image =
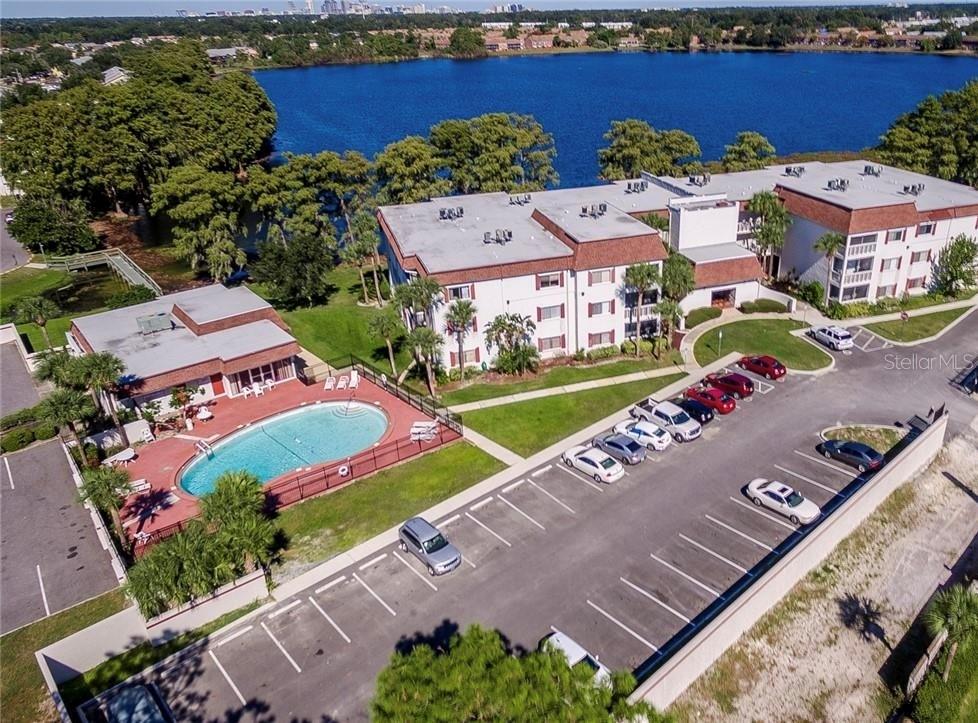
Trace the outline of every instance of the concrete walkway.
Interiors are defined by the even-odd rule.
[[[485,436],[465,426],[463,433],[463,437],[472,444],[511,467],[525,461],[525,458],[520,456]]]
[[[681,366],[674,365],[659,369],[647,370],[628,374],[585,381],[562,386],[536,390],[514,394],[468,403],[450,406],[448,408],[450,412],[461,413],[545,397],[576,392],[659,377],[677,373],[683,373],[687,370]]]

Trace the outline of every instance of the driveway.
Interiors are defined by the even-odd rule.
[[[0,386],[0,416],[4,416],[34,405],[40,400],[31,375],[16,343],[11,341],[0,345],[0,368],[2,368],[3,382]]]
[[[17,241],[9,234],[5,218],[6,210],[0,209],[0,273],[16,268],[25,264],[30,260],[30,253]]]
[[[164,691],[179,720],[291,721],[366,720],[376,677],[394,651],[420,642],[443,641],[474,622],[499,629],[515,648],[530,649],[555,627],[578,641],[612,668],[645,669],[667,650],[677,634],[731,594],[803,531],[775,514],[752,507],[741,492],[744,484],[757,475],[783,480],[830,512],[862,482],[851,470],[814,454],[820,429],[842,422],[893,423],[948,402],[952,435],[978,413],[978,403],[948,387],[955,368],[974,356],[978,319],[968,319],[934,345],[895,352],[891,349],[837,356],[837,370],[820,377],[793,375],[711,423],[700,440],[658,453],[612,486],[598,485],[552,459],[474,503],[436,522],[462,551],[467,563],[446,577],[428,578],[421,566],[392,546],[287,600],[270,613],[239,626],[147,674]]]

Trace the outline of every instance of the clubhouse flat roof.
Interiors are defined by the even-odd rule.
[[[676,191],[676,195],[705,195],[725,193],[730,200],[747,201],[758,191],[773,190],[777,185],[851,210],[914,203],[918,211],[926,211],[978,204],[978,192],[968,186],[892,167],[861,160],[834,163],[814,162],[772,166],[753,171],[712,175],[706,185],[697,185],[688,178],[658,177],[656,181]],[[850,182],[847,190],[831,190],[828,184],[835,179],[844,179]],[[904,187],[924,184],[924,189],[917,195],[905,192]],[[805,168],[800,176],[786,174],[787,167]],[[868,165],[882,170],[878,176],[865,173]]]
[[[95,352],[111,352],[124,363],[127,374],[145,378],[216,359],[229,360],[294,342],[288,333],[271,321],[261,319],[204,334],[197,335],[172,313],[175,306],[179,306],[195,323],[202,324],[269,308],[269,304],[244,287],[232,289],[215,285],[164,296],[150,302],[74,319],[74,324]],[[169,327],[144,334],[137,320],[159,314],[168,315]]]

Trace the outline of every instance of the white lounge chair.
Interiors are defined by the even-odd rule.
[[[412,424],[411,430],[412,432],[419,431],[424,431],[437,429],[438,422],[434,421],[417,421]]]
[[[155,436],[149,427],[144,427],[141,434],[141,438],[144,443],[149,443],[155,441]]]
[[[411,441],[421,441],[428,442],[433,441],[437,433],[437,429],[431,428],[433,429],[419,429],[411,431],[410,436]]]
[[[355,389],[359,386],[360,377],[359,373],[354,369],[351,373],[350,377],[349,386],[350,389]]]
[[[150,483],[144,478],[141,479],[133,480],[129,482],[130,495],[145,492],[151,489]]]
[[[333,390],[336,385],[336,377],[332,376],[328,376],[325,381],[324,390]]]
[[[265,390],[258,382],[252,384],[252,391],[256,397],[264,395]]]
[[[341,376],[338,381],[336,388],[338,390],[342,390],[347,388],[349,383],[349,378],[346,376]]]

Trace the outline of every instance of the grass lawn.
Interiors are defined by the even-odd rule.
[[[57,718],[52,706],[47,705],[48,694],[34,656],[35,651],[116,613],[127,607],[127,602],[121,590],[115,590],[0,637],[0,706],[4,723],[32,723],[39,720],[53,720]]]
[[[947,683],[942,680],[941,673],[944,669],[948,646],[947,644],[916,695],[914,710],[914,718],[922,723],[972,723],[978,719],[978,634],[973,634],[961,643],[955,656]]]
[[[866,328],[875,333],[890,340],[900,342],[909,342],[927,338],[936,334],[956,319],[971,309],[971,307],[965,307],[917,316],[910,317],[907,321],[897,320],[867,324]]]
[[[464,424],[522,456],[528,456],[549,446],[571,434],[645,397],[682,378],[683,373],[567,394],[562,394],[468,412],[462,415]]]
[[[357,482],[330,494],[309,500],[281,512],[276,520],[288,539],[282,561],[315,562],[324,560],[351,548],[436,503],[440,502],[503,469],[505,465],[472,445],[461,441]]]
[[[13,308],[20,299],[33,296],[42,295],[71,283],[71,276],[69,272],[21,267],[11,271],[0,277],[0,289],[2,289],[2,299],[0,299],[0,315],[5,321],[9,319]]]
[[[370,335],[367,328],[368,321],[375,312],[376,308],[359,306],[357,302],[363,300],[357,268],[341,264],[330,272],[330,282],[336,288],[326,304],[291,310],[276,307],[301,345],[326,361],[337,359],[353,354],[367,360],[383,370],[389,370],[388,356],[384,340]],[[402,371],[410,361],[410,351],[395,341],[395,349],[398,371]],[[259,284],[252,284],[251,289],[275,303],[268,291]],[[368,274],[368,288],[372,289],[372,280]],[[386,289],[386,282],[382,282],[382,290]]]
[[[790,331],[807,327],[803,322],[786,319],[758,319],[732,322],[710,330],[697,339],[694,346],[694,356],[701,365],[705,365],[732,351],[737,351],[746,354],[769,354],[775,356],[790,369],[801,370],[815,370],[829,365],[831,359],[827,354],[805,340],[790,335]],[[719,333],[723,330],[722,347],[719,339]]]
[[[154,647],[148,641],[120,655],[110,659],[78,677],[58,687],[68,711],[73,711],[79,705],[139,672],[220,629],[257,608],[260,603],[256,602],[228,613],[201,627],[181,635],[162,645]]]
[[[879,427],[853,425],[828,431],[825,436],[829,439],[844,439],[864,443],[884,454],[898,443],[905,435],[905,430],[887,427]]]
[[[562,386],[595,379],[600,379],[681,364],[683,359],[677,351],[671,351],[658,360],[650,357],[638,359],[624,359],[610,363],[585,366],[559,366],[529,379],[507,383],[476,383],[458,390],[450,391],[441,396],[442,403],[446,405],[454,405],[536,390]]]

